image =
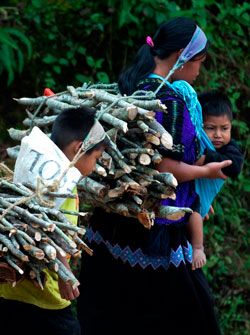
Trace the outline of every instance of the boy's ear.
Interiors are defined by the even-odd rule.
[[[83,142],[81,141],[75,141],[74,144],[74,153],[76,154],[79,150],[81,147]]]

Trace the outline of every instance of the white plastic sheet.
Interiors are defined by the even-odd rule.
[[[21,142],[21,147],[16,162],[14,170],[14,182],[32,185],[35,189],[37,186],[37,181],[40,177],[46,185],[51,185],[54,181],[59,179],[70,163],[68,159],[60,149],[52,142],[48,136],[41,131],[38,127],[34,127],[29,135],[24,137]],[[75,167],[71,167],[60,183],[59,193],[71,193],[71,192],[81,177],[81,173]],[[64,198],[55,198],[55,207],[59,208],[65,200]]]

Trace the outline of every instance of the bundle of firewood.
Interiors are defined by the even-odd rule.
[[[160,200],[168,198],[174,199],[177,181],[171,173],[160,173],[154,168],[162,159],[160,147],[172,150],[172,137],[154,118],[156,110],[167,113],[166,106],[162,104],[160,100],[155,99],[153,92],[139,91],[130,96],[121,96],[118,91],[117,84],[103,85],[89,85],[85,84],[81,87],[75,88],[71,86],[67,86],[67,91],[49,96],[42,96],[35,98],[25,98],[15,99],[19,103],[26,106],[27,117],[22,123],[28,128],[24,130],[9,129],[9,133],[12,139],[19,141],[30,132],[33,126],[37,126],[49,135],[51,131],[51,127],[58,114],[65,109],[83,106],[94,107],[97,111],[97,116],[105,130],[111,145],[105,151],[99,160],[94,173],[89,177],[83,179],[78,186],[81,201],[90,204],[94,207],[101,207],[107,210],[126,216],[136,217],[145,227],[150,228],[154,222],[155,216],[176,220],[192,210],[185,208],[159,206]],[[18,157],[19,145],[15,147],[7,149],[9,156],[13,158]]]
[[[70,272],[58,258],[58,254],[64,257],[68,254],[74,257],[79,257],[82,249],[92,255],[92,251],[81,238],[86,233],[84,229],[74,225],[68,220],[64,214],[78,215],[79,213],[65,211],[47,207],[41,201],[33,190],[21,184],[15,184],[3,177],[0,178],[0,270],[2,265],[7,262],[20,276],[24,275],[36,281],[43,288],[42,270],[49,269],[55,272],[65,281],[70,281],[75,288],[79,283],[75,276]],[[0,281],[7,281],[12,282],[14,286],[17,277],[8,278],[7,266],[0,275]],[[43,195],[49,198],[59,197],[72,198],[76,196],[69,194],[61,194],[50,192]]]

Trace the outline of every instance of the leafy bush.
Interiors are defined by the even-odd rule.
[[[23,69],[24,65],[24,59],[26,55],[29,60],[32,53],[31,43],[24,33],[17,27],[12,27],[7,25],[0,28],[0,76],[5,70],[7,73],[7,85],[10,85],[13,81],[15,76],[15,72],[21,73]],[[7,11],[4,8],[0,8],[0,17],[5,18],[6,21],[8,17]]]

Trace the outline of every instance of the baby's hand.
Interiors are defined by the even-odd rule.
[[[193,248],[193,253],[192,270],[194,270],[203,267],[206,263],[206,256],[203,248]]]

